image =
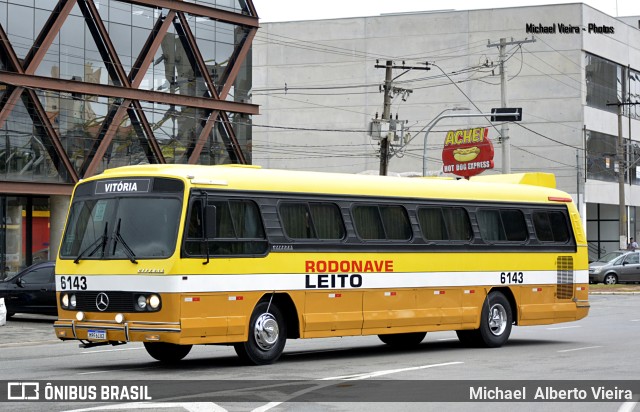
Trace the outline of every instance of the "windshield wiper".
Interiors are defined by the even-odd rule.
[[[107,244],[108,237],[107,234],[108,226],[108,222],[105,222],[105,225],[103,235],[98,238],[93,242],[86,248],[78,254],[74,261],[77,265],[82,256],[90,250],[87,256],[92,256],[98,249],[102,248],[102,257],[104,257],[105,248]]]
[[[125,253],[131,262],[136,264],[138,263],[135,258],[135,254],[120,234],[121,218],[119,218],[117,225],[116,231],[114,237],[113,246],[113,250],[112,254],[115,255],[117,243],[119,240],[122,245]]]

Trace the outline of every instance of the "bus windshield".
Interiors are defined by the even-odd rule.
[[[120,197],[79,200],[72,204],[59,256],[77,261],[85,259],[128,259],[135,263],[135,258],[169,258],[175,249],[182,202],[176,198],[144,196],[146,197]]]

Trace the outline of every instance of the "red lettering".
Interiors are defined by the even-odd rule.
[[[368,260],[364,261],[348,260],[336,261],[338,260],[324,261],[326,260],[310,261],[305,261],[305,273],[350,273],[373,272],[394,272],[394,260],[376,260],[372,261]]]
[[[340,272],[341,272],[345,273],[350,272],[351,267],[349,261],[341,261],[340,264]]]
[[[329,261],[328,264],[328,272],[337,272],[339,268],[339,265],[337,261]]]
[[[315,262],[313,261],[306,261],[305,264],[305,272],[307,273],[316,271],[315,270]]]
[[[393,266],[393,261],[389,260],[388,260],[386,261],[385,262],[385,271],[388,272],[392,272],[394,271]]]

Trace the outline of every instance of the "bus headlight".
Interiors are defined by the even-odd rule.
[[[77,304],[77,299],[75,294],[71,294],[73,295],[70,295],[69,300],[70,307],[71,309],[75,309]]]
[[[84,312],[81,311],[76,313],[76,319],[79,321],[83,321],[85,319],[85,315]]]
[[[141,294],[136,296],[135,305],[135,310],[141,312],[149,311],[151,312],[159,310],[161,305],[161,300],[159,295],[155,294]]]
[[[124,314],[120,313],[117,313],[115,317],[115,321],[120,324],[122,324],[124,322],[125,318]]]
[[[66,293],[62,295],[61,299],[61,303],[63,308],[66,309],[69,307],[69,297]]]
[[[137,305],[139,310],[143,310],[146,309],[147,304],[147,300],[145,296],[143,295],[139,295],[137,301]]]
[[[149,297],[149,304],[152,309],[157,310],[160,305],[160,298],[159,296],[154,294]]]

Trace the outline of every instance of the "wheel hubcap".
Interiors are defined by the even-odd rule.
[[[269,350],[277,343],[279,335],[279,329],[278,324],[274,316],[268,312],[260,315],[256,321],[254,331],[254,335],[257,345],[263,350]]]
[[[488,321],[490,330],[492,334],[496,336],[500,336],[505,330],[507,326],[507,314],[505,309],[501,304],[496,304],[491,307],[489,313],[489,317]]]

